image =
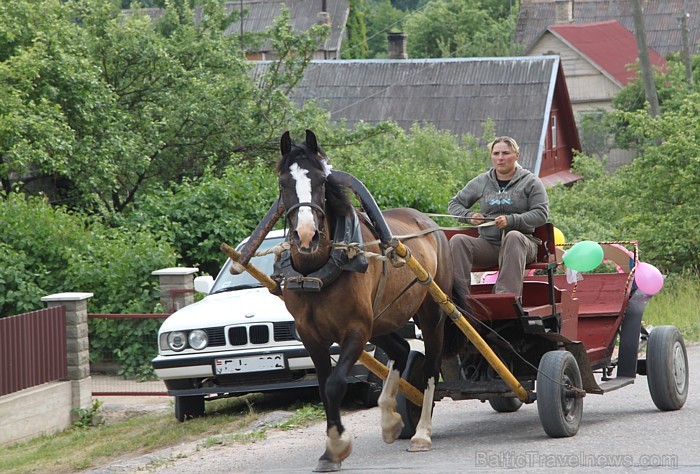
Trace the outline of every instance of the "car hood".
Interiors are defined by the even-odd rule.
[[[258,288],[254,289],[245,289],[210,295],[198,302],[187,306],[169,316],[161,326],[160,332],[222,326],[260,322],[293,321],[292,317],[287,310],[282,299],[273,295],[266,288]]]

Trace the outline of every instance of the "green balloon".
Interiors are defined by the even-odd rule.
[[[603,259],[604,253],[602,248],[597,242],[589,241],[582,241],[572,246],[565,254],[563,259],[566,266],[571,269],[581,272],[587,272],[592,270],[599,266]]]

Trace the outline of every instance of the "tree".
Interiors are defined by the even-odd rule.
[[[400,32],[403,28],[403,21],[405,13],[393,6],[389,0],[368,0],[367,11],[365,19],[367,30],[367,40],[368,50],[367,57],[372,58],[386,58],[388,50],[387,39],[387,33],[392,32]]]
[[[76,206],[103,213],[124,211],[147,187],[201,175],[206,168],[221,169],[233,160],[248,161],[268,152],[271,139],[298,117],[288,95],[329,27],[317,24],[299,35],[292,32],[286,8],[268,35],[281,59],[262,75],[251,75],[251,65],[245,60],[237,37],[223,36],[224,29],[237,17],[237,9],[227,16],[218,0],[206,1],[201,22],[195,26],[192,13],[186,1],[169,2],[163,19],[155,24],[149,16],[136,13],[122,18],[110,3],[99,0],[41,0],[41,5],[25,0],[10,0],[0,20],[0,32],[8,32],[0,44],[2,96],[0,100],[0,182],[4,190],[25,189],[28,181],[50,178],[59,190],[54,196]]]
[[[347,35],[347,40],[343,44],[342,55],[343,59],[363,59],[367,57],[368,50],[367,39],[367,29],[365,23],[365,8],[363,0],[350,0],[350,11],[346,27]]]
[[[405,20],[405,31],[408,36],[408,52],[410,57],[473,57],[506,56],[512,53],[513,22],[509,12],[501,2],[482,0],[435,0]],[[517,19],[517,10],[512,13]]]

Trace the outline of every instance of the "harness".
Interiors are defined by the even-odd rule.
[[[323,287],[332,284],[340,275],[342,271],[351,271],[361,273],[367,272],[368,264],[366,258],[361,253],[350,257],[347,251],[339,248],[332,248],[328,262],[323,267],[307,275],[303,275],[294,269],[292,265],[291,250],[284,250],[280,255],[280,259],[275,260],[273,278],[279,281],[284,280],[286,289],[296,291],[320,292]],[[361,229],[357,215],[354,211],[351,215],[343,217],[337,217],[333,238],[333,242],[358,243],[363,250]],[[308,206],[324,214],[323,209],[313,203],[305,203],[292,205],[286,214],[302,206]]]

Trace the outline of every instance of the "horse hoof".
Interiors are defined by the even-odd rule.
[[[341,462],[336,462],[325,460],[319,460],[318,464],[313,472],[336,472],[341,470]]]
[[[383,441],[387,444],[392,444],[399,436],[404,426],[401,416],[397,413],[395,413],[390,424],[382,426],[382,435]]]
[[[431,440],[421,439],[412,439],[408,448],[407,451],[412,452],[424,452],[432,450],[432,444]]]

